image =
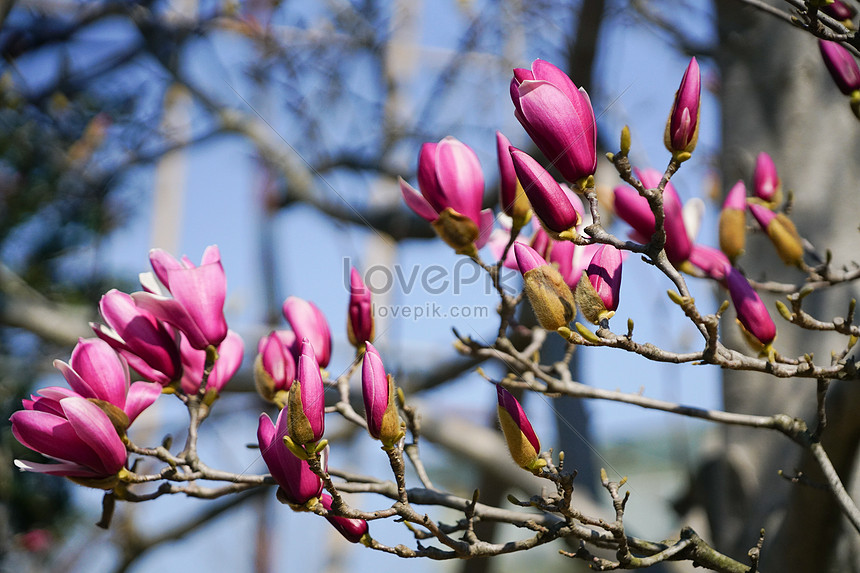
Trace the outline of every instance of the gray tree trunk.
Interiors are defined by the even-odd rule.
[[[792,190],[796,197],[791,215],[801,233],[822,253],[831,248],[836,269],[848,261],[860,259],[860,198],[858,194],[860,126],[851,113],[846,99],[827,76],[814,38],[782,22],[733,2],[716,2],[719,25],[723,152],[721,162],[725,190],[742,177],[750,186],[756,155],[765,150],[774,158],[785,191]],[[858,561],[847,552],[858,537],[840,514],[830,492],[791,483],[777,476],[780,469],[791,475],[799,468],[813,481],[820,478],[799,447],[777,433],[726,428],[724,457],[714,464],[708,510],[715,546],[741,560],[755,543],[761,527],[767,530],[762,568],[767,571],[852,571]],[[723,379],[726,410],[764,414],[783,413],[804,418],[815,427],[816,387],[815,380],[779,380],[763,375],[726,371]],[[828,400],[830,422],[823,441],[845,483],[851,480],[860,430],[860,385],[856,381],[833,385]],[[775,312],[774,297],[763,296],[777,325],[776,350],[786,357],[815,351],[815,362],[829,364],[830,351],[844,348],[845,338],[804,331],[787,323]],[[739,262],[749,277],[774,279],[797,284],[802,277],[799,271],[783,266],[766,238],[756,236]],[[810,296],[804,308],[823,320],[846,314],[849,299],[858,295],[857,284]],[[724,320],[722,335],[731,347],[744,348],[732,315]]]

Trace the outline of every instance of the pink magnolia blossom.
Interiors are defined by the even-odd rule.
[[[304,505],[310,500],[321,495],[323,484],[319,477],[311,471],[307,461],[301,460],[292,453],[284,443],[283,438],[289,434],[288,427],[288,416],[287,409],[282,409],[278,416],[277,421],[274,425],[266,413],[260,415],[257,432],[258,442],[262,456],[274,480],[278,483],[283,498],[293,505]]]
[[[849,95],[860,89],[860,67],[850,52],[838,43],[819,39],[819,47],[826,66],[832,77],[842,93]]]
[[[161,249],[153,249],[150,253],[150,259],[155,274],[173,297],[169,297],[154,293],[153,285],[143,284],[151,292],[138,292],[131,295],[137,306],[152,313],[159,319],[172,325],[185,334],[190,344],[195,348],[202,350],[211,345],[217,347],[225,338],[228,330],[223,311],[226,294],[226,277],[222,266],[218,246],[212,245],[205,250],[200,266],[196,266],[184,256],[181,262]]]
[[[151,313],[136,306],[131,296],[113,288],[102,297],[99,304],[101,314],[108,326],[90,323],[96,335],[121,354],[135,371],[148,380],[165,385],[180,378],[181,370],[179,351],[175,335]]]
[[[320,367],[325,368],[329,363],[331,356],[332,342],[330,329],[324,314],[314,303],[291,295],[285,301],[282,309],[285,317],[299,341],[306,338],[310,341],[316,353],[316,359]],[[294,355],[297,360],[302,348],[297,343],[296,348],[298,352]]]
[[[15,465],[21,470],[75,478],[95,479],[99,480],[116,476],[124,466],[127,456],[126,449],[111,420],[103,410],[87,399],[63,388],[46,388],[41,391],[43,395],[24,401],[24,409],[11,415],[12,433],[19,442],[28,448],[55,460],[58,463],[38,463],[15,459]]]
[[[692,245],[684,224],[682,203],[673,185],[669,182],[665,186],[663,194],[664,228],[666,235],[665,250],[670,262],[676,265],[688,260]],[[653,234],[655,227],[655,218],[646,198],[641,196],[637,191],[627,186],[615,187],[615,211],[620,217],[633,227],[636,239],[642,242],[648,242]],[[636,173],[646,188],[657,188],[663,176],[654,169],[645,169]]]
[[[291,387],[289,400],[290,436],[295,443],[303,445],[318,442],[322,438],[324,431],[324,417],[325,401],[324,388],[319,365],[315,357],[314,348],[307,338],[303,338],[301,345],[301,353],[298,360],[297,379]],[[301,398],[294,400],[294,393]]]
[[[274,331],[259,341],[257,363],[255,367],[255,376],[257,380],[257,385],[265,399],[272,401],[279,392],[288,391],[296,377],[296,345],[295,335],[292,331],[285,330],[281,331]],[[266,380],[259,380],[260,375]]]
[[[764,304],[759,296],[739,270],[731,266],[726,266],[726,282],[738,319],[747,331],[764,345],[770,344],[776,336],[776,328]]]
[[[622,252],[610,245],[601,245],[597,250],[586,270],[587,277],[603,303],[604,308],[609,311],[614,311],[618,308],[622,270]]]
[[[756,196],[764,201],[770,202],[778,200],[781,183],[774,163],[769,154],[761,151],[757,157],[754,173],[754,192]]]
[[[443,213],[449,208],[458,214],[469,219],[475,226],[473,232],[477,232],[474,241],[476,248],[481,248],[489,238],[492,227],[493,218],[491,210],[481,210],[484,187],[484,179],[482,170],[476,154],[470,147],[449,135],[437,143],[426,142],[421,149],[418,162],[418,181],[420,193],[404,181],[400,180],[401,191],[405,202],[416,214],[431,222],[436,222]]]
[[[516,68],[510,86],[511,97],[515,108],[515,116],[541,151],[569,182],[576,182],[596,172],[596,121],[588,94],[582,88],[578,89],[564,72],[548,62],[538,59],[533,62],[530,70]]]
[[[161,393],[162,388],[161,384],[141,381],[131,384],[128,366],[125,360],[105,342],[97,338],[85,339],[81,338],[73,350],[69,364],[58,360],[54,360],[54,365],[62,374],[74,392],[84,398],[90,398],[104,401],[123,411],[128,418],[129,424],[146,408],[152,404]]]

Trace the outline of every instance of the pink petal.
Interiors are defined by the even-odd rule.
[[[125,463],[127,456],[126,449],[109,418],[98,406],[82,398],[71,397],[62,400],[61,405],[72,427],[80,440],[90,447],[97,457],[106,475],[112,475],[119,471]]]
[[[160,383],[139,381],[131,384],[128,395],[126,399],[126,405],[124,410],[129,419],[129,423],[133,422],[140,413],[154,403],[161,393],[162,387]]]
[[[194,269],[180,269],[168,271],[172,296],[183,305],[207,340],[207,346],[211,344],[217,347],[227,334],[227,326],[223,311],[226,294],[226,277],[220,261],[200,266]]]
[[[399,181],[402,194],[404,201],[411,210],[421,217],[430,222],[434,221],[438,218],[438,214],[422,195],[416,190],[401,178]]]

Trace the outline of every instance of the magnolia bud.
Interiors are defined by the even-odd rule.
[[[719,234],[720,248],[730,261],[734,261],[745,250],[746,226],[746,188],[743,181],[738,181],[732,188],[727,195],[720,214],[719,223]]]
[[[762,205],[751,204],[750,209],[759,224],[767,234],[776,249],[778,254],[784,263],[788,265],[801,265],[803,261],[803,248],[802,241],[792,221],[782,213],[775,213]]]
[[[549,264],[533,249],[521,243],[515,243],[514,247],[518,265],[524,279],[524,289],[539,323],[545,330],[555,330],[568,325],[575,315],[575,304],[572,292],[557,269]]]
[[[532,427],[521,406],[511,393],[497,383],[498,414],[500,423],[510,452],[515,462],[521,467],[538,474],[540,470],[546,464],[545,460],[539,457],[540,449],[540,443]]]
[[[594,324],[599,324],[601,320],[608,319],[613,316],[618,305],[622,270],[622,257],[620,251],[609,245],[602,245],[595,254],[577,285],[575,292],[575,300],[585,318]]]

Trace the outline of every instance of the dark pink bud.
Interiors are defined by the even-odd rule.
[[[369,529],[366,521],[362,519],[355,519],[331,515],[327,515],[326,518],[349,542],[355,543],[359,542],[364,535],[368,533]],[[327,494],[322,494],[320,501],[322,505],[325,509],[330,511],[332,506],[332,498]]]
[[[322,438],[324,431],[324,417],[325,401],[324,388],[319,365],[316,360],[313,347],[307,338],[303,338],[301,346],[301,354],[298,361],[297,378],[299,385],[298,392],[295,383],[291,386],[289,403],[290,419],[290,435],[294,442],[301,445],[318,442]]]
[[[580,216],[567,194],[548,172],[535,160],[527,154],[511,146],[510,155],[518,177],[535,213],[546,228],[556,233],[561,233],[575,227],[581,221]]]
[[[374,336],[374,325],[371,293],[364,283],[358,270],[352,267],[350,277],[350,300],[348,310],[348,336],[352,346],[361,347],[364,343],[372,341]]]
[[[774,162],[770,156],[766,152],[761,152],[757,157],[754,173],[754,191],[756,196],[764,201],[771,202],[777,201],[781,185]]]
[[[595,254],[586,270],[589,280],[602,301],[606,310],[614,311],[618,308],[622,271],[622,253],[610,245],[601,245]]]
[[[500,176],[500,200],[502,212],[513,218],[523,220],[530,205],[523,194],[523,190],[519,183],[509,149],[511,147],[510,140],[500,132],[496,131],[497,154]]]
[[[537,267],[544,266],[548,264],[540,255],[537,251],[527,245],[520,243],[515,243],[513,247],[515,254],[519,270],[523,274]]]
[[[832,77],[839,88],[844,94],[849,95],[860,89],[860,68],[851,53],[838,43],[819,39],[819,47],[826,66]]]
[[[743,275],[735,268],[731,266],[726,266],[726,282],[738,319],[748,332],[764,345],[770,344],[776,336],[776,328],[762,300]]]
[[[701,93],[701,79],[698,64],[694,56],[690,62],[681,81],[665,131],[664,142],[668,150],[677,153],[694,151],[697,142],[699,113]]]
[[[363,360],[362,371],[362,390],[369,433],[375,438],[379,439],[384,415],[389,403],[389,382],[380,355],[373,345],[368,343]]]
[[[311,471],[307,461],[301,460],[292,453],[284,443],[283,438],[289,434],[288,427],[288,414],[285,407],[279,414],[275,425],[265,413],[260,415],[257,434],[259,447],[263,458],[273,478],[279,485],[284,498],[290,503],[297,505],[303,505],[312,499],[319,496],[322,491],[323,484],[319,477]]]
[[[316,359],[321,368],[325,368],[330,361],[332,344],[329,326],[325,317],[318,307],[313,303],[294,296],[287,298],[283,305],[283,314],[291,326],[298,340],[308,338],[316,352]]]
[[[532,70],[516,69],[510,87],[511,95],[515,108],[515,116],[541,151],[569,182],[576,182],[594,173],[596,169],[596,122],[590,100],[584,89],[577,89],[569,77],[557,67],[540,59],[533,61]]]
[[[700,244],[694,244],[691,253],[689,260],[692,264],[703,272],[709,277],[722,282],[725,278],[726,267],[731,265],[727,256],[720,250]]]
[[[514,396],[500,385],[496,384],[498,404],[498,413],[501,426],[510,452],[514,460],[519,466],[532,471],[537,471],[546,463],[539,458],[540,448],[540,443],[532,427],[521,406]]]
[[[833,0],[830,4],[825,4],[819,8],[821,11],[835,19],[842,22],[849,21],[856,15],[856,9],[840,0]]]

